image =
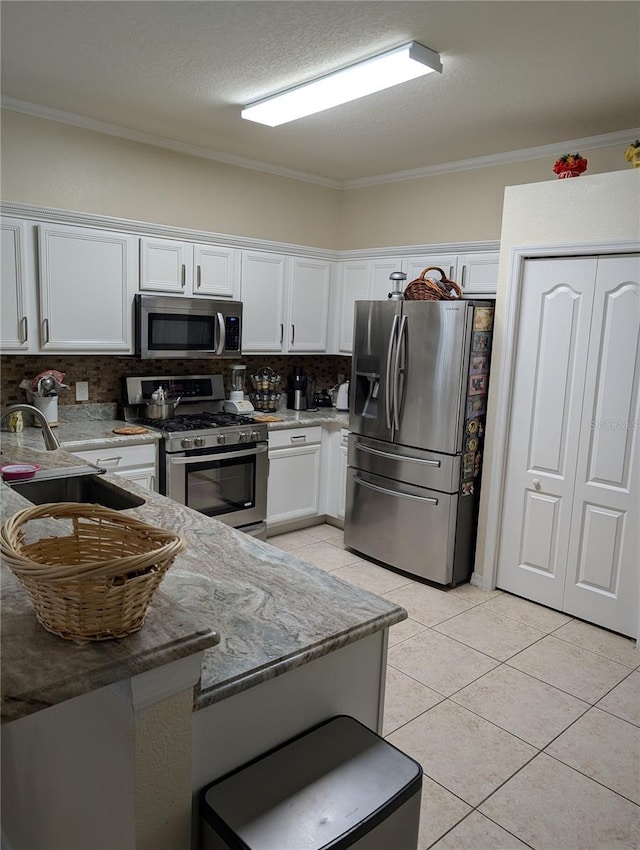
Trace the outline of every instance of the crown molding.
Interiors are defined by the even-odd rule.
[[[404,258],[424,254],[464,253],[499,250],[499,241],[489,241],[393,246],[345,250],[341,251],[211,232],[89,213],[7,201],[0,203],[0,215],[34,222],[48,222],[96,228],[142,236],[174,239],[249,250],[281,253],[330,261],[385,258],[392,257]]]
[[[322,177],[219,151],[193,145],[151,134],[12,98],[3,97],[0,103],[4,109],[117,137],[140,143],[157,147],[234,166],[341,190],[346,190],[388,183],[408,181],[421,178],[498,166],[557,156],[560,150],[589,150],[620,145],[628,145],[629,139],[640,137],[640,127],[632,129],[497,154],[439,164],[415,169],[344,181]]]
[[[539,159],[560,156],[559,151],[576,150],[584,151],[620,145],[628,146],[630,138],[639,138],[640,128],[632,129],[590,137],[495,154],[446,163],[400,172],[391,173],[369,178],[361,178],[344,181],[341,186],[345,189],[357,188],[394,182],[399,182],[452,173],[506,165]]]
[[[339,252],[334,250],[213,232],[97,214],[7,201],[1,201],[0,206],[0,215],[30,220],[36,222],[48,222],[106,229],[113,231],[142,236],[166,238],[258,251],[268,251],[328,260],[333,260],[339,258]]]
[[[342,189],[342,182],[227,153],[185,143],[157,135],[151,134],[35,104],[3,96],[0,102],[3,109],[41,118],[124,139],[230,165],[336,189]]]

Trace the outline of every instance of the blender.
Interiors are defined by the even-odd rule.
[[[254,408],[251,402],[244,397],[244,390],[246,365],[231,365],[231,390],[229,398],[224,404],[224,410],[228,412],[244,415],[250,415],[254,412]]]

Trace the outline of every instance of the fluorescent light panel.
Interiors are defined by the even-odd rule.
[[[443,72],[439,54],[416,42],[411,42],[294,88],[258,101],[243,108],[241,114],[242,118],[270,126],[277,126],[353,100],[435,71]]]

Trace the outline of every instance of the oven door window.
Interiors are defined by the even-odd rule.
[[[148,317],[148,347],[150,351],[183,351],[200,350],[211,351],[216,349],[216,323],[214,315],[150,313]]]
[[[223,454],[220,460],[189,464],[185,466],[185,485],[186,505],[195,510],[213,517],[236,511],[249,509],[255,507],[256,455],[243,458],[225,460]]]

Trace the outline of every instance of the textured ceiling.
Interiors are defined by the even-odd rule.
[[[2,1],[2,94],[21,109],[25,102],[202,148],[212,153],[251,160],[336,181],[356,180],[627,130],[640,124],[640,4],[636,2],[435,2],[299,0],[295,2],[210,2],[99,2],[17,2]],[[411,40],[419,41],[442,54],[443,75],[434,74],[275,129],[241,120],[240,106],[348,63]]]

